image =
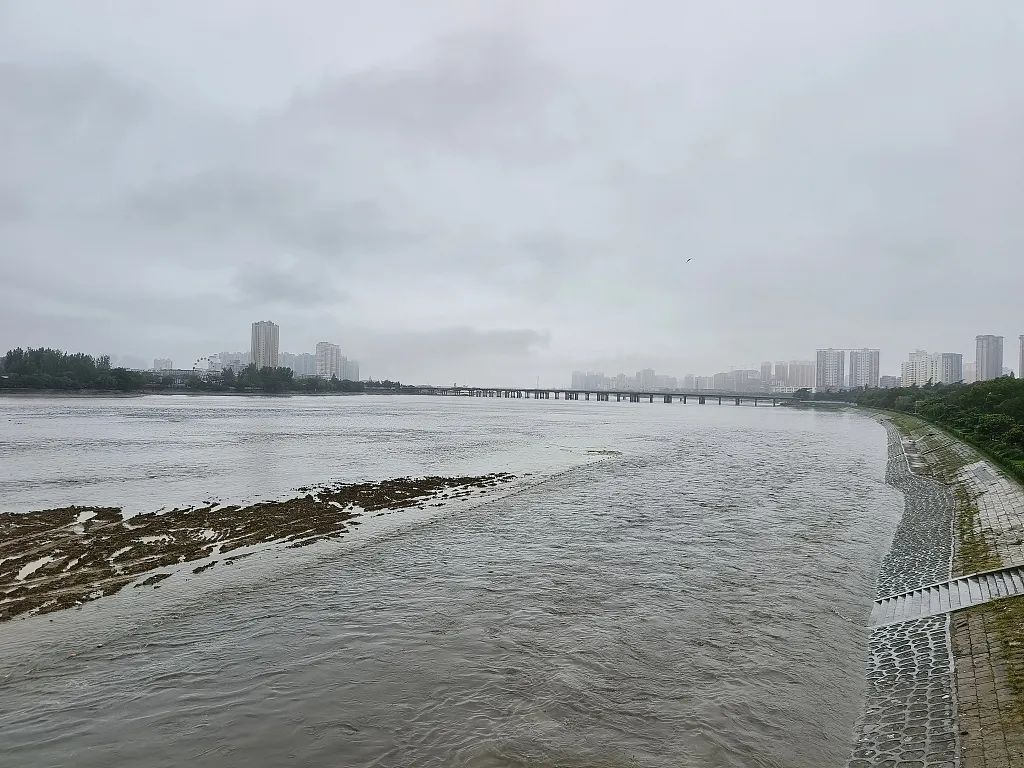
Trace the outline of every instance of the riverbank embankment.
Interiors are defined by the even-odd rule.
[[[960,766],[964,768],[1007,768],[1024,764],[1024,597],[997,592],[966,608],[939,610],[909,621],[885,623],[872,629],[868,700],[863,720],[858,727],[858,747],[849,765],[853,768],[881,765]],[[978,573],[999,575],[1003,569],[1024,565],[1024,489],[977,450],[927,422],[906,414],[887,414],[882,417],[890,438],[887,481],[905,492],[905,513],[878,579],[878,599],[907,594],[910,602],[923,600],[923,588]]]

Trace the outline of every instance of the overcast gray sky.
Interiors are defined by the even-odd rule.
[[[335,340],[371,374],[410,381],[567,384],[571,368],[705,374],[771,359],[811,358],[816,346],[880,347],[883,372],[895,372],[910,349],[972,353],[975,333],[1006,334],[1008,366],[1024,319],[1024,4],[1017,2],[468,2],[25,2],[0,4],[0,344],[170,357],[182,368],[208,352],[248,348],[250,321],[269,318],[280,324],[281,351],[310,351],[318,340]]]

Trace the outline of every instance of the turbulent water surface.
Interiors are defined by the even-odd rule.
[[[132,589],[73,610],[0,624],[0,763],[6,766],[507,766],[842,766],[863,695],[868,616],[877,570],[903,506],[900,495],[884,484],[886,434],[877,423],[851,413],[816,413],[785,408],[401,397],[285,398],[152,397],[124,399],[0,399],[0,511],[25,511],[68,504],[115,505],[136,512],[189,504],[283,498],[306,484],[433,474],[512,472],[520,479],[493,498],[371,520],[354,536],[301,550],[275,550],[195,575],[185,570],[153,588]]]

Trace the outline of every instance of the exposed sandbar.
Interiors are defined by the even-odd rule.
[[[292,499],[243,505],[213,505],[124,517],[122,509],[74,506],[23,513],[0,513],[0,621],[31,612],[48,612],[70,607],[116,592],[146,573],[254,545],[280,543],[295,547],[342,536],[358,523],[362,513],[421,506],[427,502],[468,496],[476,489],[485,489],[511,481],[515,477],[505,472],[479,476],[402,478],[385,481],[298,489],[301,495]],[[156,574],[138,584],[155,584],[166,576]]]

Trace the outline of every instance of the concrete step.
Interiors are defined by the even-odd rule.
[[[1024,566],[1013,566],[993,571],[973,574],[930,585],[904,593],[891,595],[875,600],[869,620],[869,627],[883,626],[945,613],[980,604],[996,599],[1024,594]]]

